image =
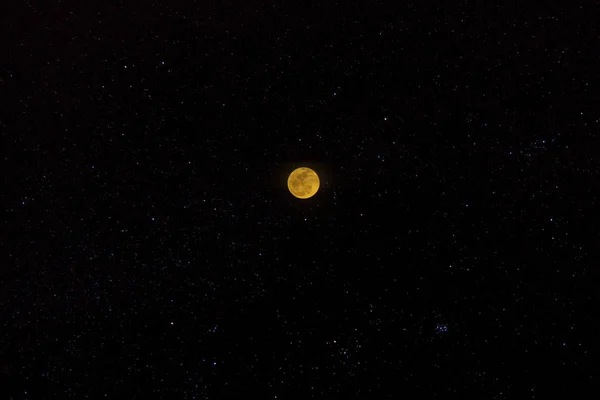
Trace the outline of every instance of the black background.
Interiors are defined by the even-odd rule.
[[[599,72],[598,8],[566,3],[562,6],[506,6],[471,0],[439,6],[400,2],[220,1],[216,2],[41,2],[26,0],[1,11],[0,128],[2,135],[2,266],[0,276],[0,378],[3,394],[12,399],[117,398],[121,399],[336,398],[424,397],[496,399],[539,398],[597,388],[600,327],[598,285]],[[292,198],[286,187],[287,174],[302,165],[319,172],[322,186],[316,196],[305,201]]]

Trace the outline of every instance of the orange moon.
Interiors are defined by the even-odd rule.
[[[310,198],[316,194],[320,186],[320,181],[316,172],[309,168],[305,167],[301,167],[296,169],[289,175],[287,185],[288,183],[288,188],[291,194],[297,198],[302,199],[306,199]]]

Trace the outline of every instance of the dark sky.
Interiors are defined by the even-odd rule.
[[[597,387],[600,379],[599,183],[600,173],[600,50],[599,8],[563,2],[561,7],[539,4],[507,6],[472,0],[438,6],[404,2],[206,1],[132,2],[25,0],[0,12],[1,251],[0,288],[0,386],[8,399],[275,399],[420,398],[535,399]],[[320,191],[307,201],[294,198],[285,187],[288,174],[300,165],[314,168],[322,179]]]

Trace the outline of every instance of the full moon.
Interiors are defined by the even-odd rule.
[[[288,188],[292,195],[300,199],[308,199],[316,194],[320,186],[320,181],[316,172],[310,168],[303,167],[295,169],[289,176],[288,181]]]

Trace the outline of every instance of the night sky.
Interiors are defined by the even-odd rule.
[[[600,213],[600,93],[600,8],[570,2],[508,6],[473,0],[434,6],[420,2],[190,1],[119,2],[25,0],[0,12],[1,251],[0,286],[0,390],[6,399],[281,399],[414,398],[541,399],[600,388]],[[314,198],[298,200],[287,189],[287,176],[297,167],[310,167],[318,173],[322,184]]]

